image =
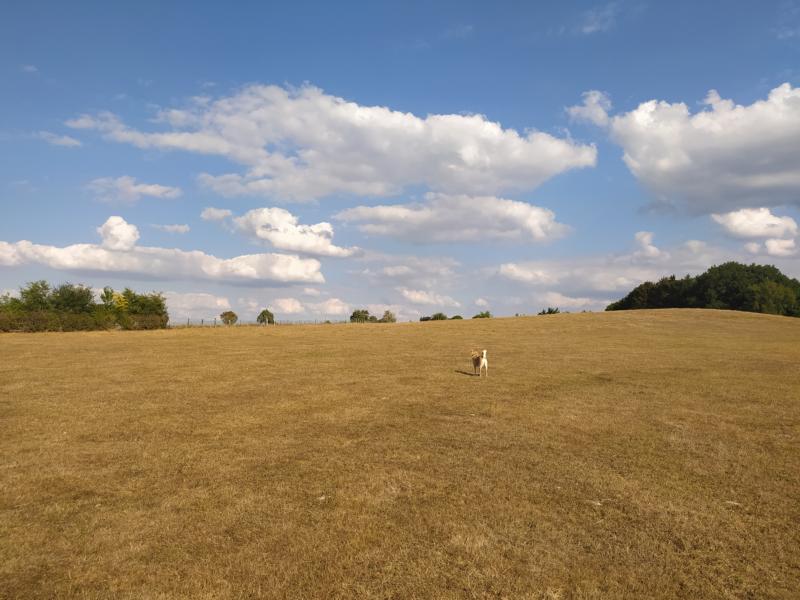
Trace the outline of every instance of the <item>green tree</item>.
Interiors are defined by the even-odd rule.
[[[477,314],[472,317],[473,319],[480,318],[491,318],[491,312],[487,310],[488,311],[483,311]]]
[[[438,312],[431,315],[431,320],[447,320],[447,315],[441,312]]]
[[[263,309],[259,314],[257,318],[257,322],[262,325],[267,324],[274,324],[274,316],[272,312],[267,309]]]
[[[389,310],[385,310],[380,322],[385,323],[395,323],[396,321],[396,317],[394,313]]]
[[[559,308],[547,307],[549,308],[544,309],[538,313],[536,314],[540,315],[544,315],[557,314],[561,313]]]
[[[451,317],[450,316],[450,320],[463,320],[463,317],[460,315],[455,315]]]
[[[368,309],[358,309],[354,310],[350,317],[350,322],[357,323],[361,323],[368,322],[370,317]]]
[[[24,310],[29,311],[41,311],[50,309],[50,293],[51,289],[49,284],[44,280],[38,280],[40,281],[30,282],[24,287],[20,287],[20,298]]]
[[[100,297],[102,303],[107,309],[111,309],[115,308],[114,297],[115,293],[112,287],[107,286],[103,288],[103,291]]]
[[[238,317],[235,312],[231,311],[226,311],[222,313],[221,312],[220,317],[222,321],[225,325],[234,325],[238,321]]]
[[[75,285],[68,283],[64,283],[52,289],[49,296],[49,304],[55,311],[74,313],[90,313],[95,307],[93,291],[89,288],[81,285]]]
[[[663,278],[656,282],[645,282],[636,287],[625,297],[609,305],[605,310],[622,310],[646,308],[710,308],[761,312],[791,316],[800,316],[800,282],[786,276],[772,265],[746,265],[735,262],[728,262],[710,268],[702,274],[695,277],[687,276],[681,279],[672,276]]]

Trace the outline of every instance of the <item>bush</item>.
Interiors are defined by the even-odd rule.
[[[477,314],[472,317],[473,319],[482,318],[491,318],[491,313],[488,311],[484,311]]]
[[[229,326],[233,325],[238,321],[238,317],[235,312],[231,311],[226,311],[220,314],[221,319],[224,324]]]
[[[431,320],[447,320],[447,315],[443,313],[439,312],[435,313],[431,316]]]
[[[168,317],[165,298],[159,293],[138,294],[127,288],[121,293],[114,292],[112,288],[106,287],[101,295],[101,303],[95,303],[92,289],[88,286],[65,283],[55,287],[42,280],[29,283],[20,288],[20,298],[13,298],[7,294],[0,297],[0,331],[84,331],[120,327],[126,329],[153,329],[167,327]]]
[[[354,310],[350,317],[350,322],[357,323],[361,323],[368,322],[370,317],[368,309],[358,309]]]
[[[451,317],[450,320],[463,320],[463,317],[460,315],[455,315]]]
[[[559,308],[547,307],[549,308],[544,309],[538,313],[536,314],[541,315],[559,314],[560,312]]]
[[[396,321],[396,317],[392,311],[386,310],[383,315],[379,322],[384,323],[395,323]]]

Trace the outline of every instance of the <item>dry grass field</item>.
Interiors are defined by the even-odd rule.
[[[734,312],[665,310],[425,323],[0,335],[0,598],[800,598],[800,320]],[[473,377],[469,354],[472,348],[488,348],[490,378]]]

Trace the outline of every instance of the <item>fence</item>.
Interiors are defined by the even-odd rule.
[[[195,318],[187,317],[185,321],[183,319],[175,320],[170,319],[168,327],[173,328],[216,327],[257,327],[301,325],[349,324],[351,323],[346,320],[333,321],[331,320],[299,320],[293,321],[285,320],[277,321],[272,325],[263,325],[254,321],[245,321],[239,320],[233,325],[227,326],[218,318]]]

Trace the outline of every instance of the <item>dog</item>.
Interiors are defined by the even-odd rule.
[[[481,351],[473,350],[471,354],[474,371],[475,375],[476,374],[480,377],[485,368],[487,379],[488,377],[488,365],[487,350],[484,349],[481,353]]]

